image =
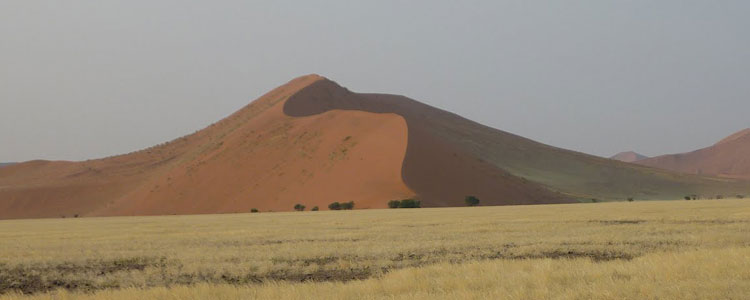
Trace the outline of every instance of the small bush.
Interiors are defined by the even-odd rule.
[[[691,200],[691,197],[690,196],[686,196],[685,195],[684,200]]]
[[[716,198],[718,200],[724,199],[724,196],[722,195],[717,195]]]
[[[329,204],[328,208],[331,210],[341,210],[341,204],[338,202],[332,202],[334,203]]]
[[[479,205],[480,201],[477,197],[473,196],[468,196],[466,197],[465,198],[465,204],[468,206],[475,206]]]
[[[388,207],[392,209],[398,208],[400,206],[400,202],[402,201],[397,200],[393,200],[388,202]]]
[[[627,200],[629,202],[633,202],[634,200],[634,198],[632,197],[628,197]]]
[[[249,211],[252,213],[259,213],[259,210],[257,208],[253,208]]]
[[[737,195],[736,198],[739,199],[743,199],[746,197],[743,195]]]
[[[75,213],[74,218],[78,218],[79,216],[80,215],[76,214]]]
[[[405,199],[400,201],[399,202],[399,208],[421,208],[421,203],[419,200],[411,199]]]
[[[598,203],[598,199],[594,198],[592,198],[591,201],[591,203]]]
[[[297,211],[304,211],[306,207],[304,205],[300,204],[296,204],[294,207],[294,210]]]
[[[311,210],[312,211],[319,211],[319,207],[318,206],[314,206]]]
[[[342,210],[353,210],[355,205],[356,204],[352,201],[349,202],[341,203],[340,206]]]

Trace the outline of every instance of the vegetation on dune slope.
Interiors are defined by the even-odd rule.
[[[401,210],[377,210],[183,216],[56,219],[0,221],[0,292],[11,298],[21,297],[17,293],[46,297],[67,290],[74,294],[96,292],[103,298],[157,298],[164,293],[206,295],[228,298],[258,295],[280,298],[322,295],[329,293],[345,298],[360,289],[368,296],[367,287],[379,290],[374,295],[383,297],[424,298],[438,294],[470,297],[476,283],[476,293],[510,293],[519,297],[560,291],[569,298],[609,295],[614,298],[624,295],[703,295],[712,289],[720,295],[733,295],[748,276],[734,271],[742,257],[746,263],[750,241],[750,200],[732,200],[615,203]],[[405,286],[396,284],[397,278],[416,274],[412,282]],[[694,267],[711,271],[703,274],[678,275]],[[654,261],[662,263],[640,273],[639,268]],[[665,284],[679,284],[681,289],[670,290]],[[442,274],[446,269],[456,270],[456,274]],[[592,284],[580,280],[581,276],[591,279]],[[458,280],[462,276],[475,279]]]

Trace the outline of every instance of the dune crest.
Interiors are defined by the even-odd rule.
[[[742,130],[723,139],[712,146],[691,152],[679,154],[664,155],[636,162],[639,164],[652,167],[690,174],[696,174],[734,178],[750,179],[750,128]]]
[[[350,111],[335,111],[314,116],[298,118],[287,116],[282,112],[283,103],[300,89],[324,78],[314,74],[298,78],[266,94],[232,115],[205,129],[162,145],[125,155],[83,162],[59,162],[37,161],[10,166],[0,172],[0,218],[50,217],[184,214],[249,212],[252,207],[264,211],[289,211],[297,203],[324,208],[333,201],[356,201],[358,208],[386,207],[387,199],[413,198],[414,194],[401,180],[401,168],[407,145],[406,122],[398,115]]]
[[[609,158],[612,159],[624,162],[632,163],[641,160],[649,158],[646,156],[633,151],[629,151],[625,152],[621,152]]]
[[[200,131],[151,148],[118,156],[81,162],[51,161],[33,161],[0,168],[0,218],[189,214],[249,212],[253,208],[263,211],[290,211],[297,204],[324,209],[332,202],[356,202],[356,208],[385,208],[391,199],[418,198],[424,207],[464,206],[464,197],[477,196],[483,205],[502,205],[568,203],[597,200],[652,199],[677,199],[689,194],[747,193],[748,182],[682,174],[610,160],[550,146],[480,124],[402,96],[395,95],[354,93],[319,75],[308,75],[293,80],[267,93],[226,118]]]

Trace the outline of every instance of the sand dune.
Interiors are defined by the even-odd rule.
[[[354,93],[321,76],[307,75],[293,80],[269,92],[225,119],[196,133],[134,153],[83,162],[34,161],[3,167],[0,172],[0,218],[186,214],[247,212],[254,208],[264,211],[290,211],[296,203],[327,209],[328,203],[355,201],[357,208],[384,208],[389,200],[416,197],[427,207],[462,206],[464,197],[470,195],[479,196],[482,205],[569,203],[593,198],[619,200],[629,195],[645,199],[667,199],[688,193],[740,190],[747,186],[743,182],[677,174],[600,158],[545,145],[482,125],[402,96]]]
[[[127,155],[83,162],[60,162],[34,161],[7,167],[0,171],[0,186],[7,187],[0,191],[0,218],[35,217],[134,215],[247,212],[252,208],[277,211],[291,210],[296,203],[324,208],[333,201],[356,201],[358,208],[384,207],[386,199],[412,198],[415,194],[401,180],[401,167],[407,144],[407,129],[403,118],[396,115],[349,111],[331,112],[315,116],[300,118],[285,116],[282,109],[285,100],[301,88],[323,78],[306,75],[270,92],[231,116],[201,131],[165,144]]]
[[[688,153],[658,156],[653,158],[637,161],[638,164],[685,173],[718,176],[730,178],[743,178],[750,179],[750,128],[739,131],[709,147]]]
[[[621,152],[609,158],[612,159],[617,160],[619,161],[631,163],[648,158],[647,156],[637,153],[633,151],[628,151],[626,152]]]

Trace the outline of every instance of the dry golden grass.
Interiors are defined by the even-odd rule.
[[[599,298],[716,298],[741,299],[750,292],[750,200],[713,200],[467,208],[351,211],[257,214],[0,221],[0,288],[7,298],[23,298],[22,291],[43,299],[63,299],[85,297],[113,299],[166,299],[321,298],[331,299],[374,298],[431,299],[440,296],[444,298],[574,299]]]

